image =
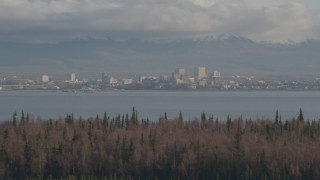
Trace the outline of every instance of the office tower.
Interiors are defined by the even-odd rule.
[[[184,75],[185,75],[185,69],[181,68],[176,68],[172,74],[172,78],[174,81],[179,80],[181,80],[181,76]]]
[[[210,74],[210,77],[211,85],[214,86],[219,84],[221,80],[221,73],[217,71],[214,71],[214,72]]]
[[[205,78],[206,78],[206,71],[205,67],[196,67],[194,73],[195,82],[196,80],[197,82]]]
[[[71,73],[70,76],[70,81],[75,82],[76,80],[76,74],[75,73]]]
[[[222,77],[221,76],[221,73],[217,71],[214,71],[213,73],[213,77],[218,78]]]
[[[181,68],[176,68],[174,72],[176,74],[181,75],[185,75],[185,69]]]
[[[108,78],[108,74],[105,72],[103,72],[101,76],[101,79],[103,83],[106,83]]]

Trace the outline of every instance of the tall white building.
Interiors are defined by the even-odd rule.
[[[184,75],[185,75],[185,69],[183,68],[176,68],[174,72],[175,74]]]
[[[173,81],[177,81],[181,80],[181,76],[185,75],[185,69],[181,68],[176,68],[172,74],[172,79]]]
[[[206,68],[204,67],[196,67],[194,71],[194,75],[195,81],[199,81],[205,78],[206,78]]]
[[[221,80],[221,73],[217,71],[214,71],[214,72],[210,74],[210,76],[209,80],[211,81],[211,85],[214,86],[219,84]]]
[[[75,82],[76,80],[76,74],[75,73],[71,73],[70,76],[70,81]]]
[[[218,78],[222,77],[221,76],[221,73],[217,71],[214,71],[213,73],[213,77]]]
[[[41,80],[44,84],[45,83],[49,82],[49,76],[47,75],[42,75]]]
[[[110,75],[106,72],[103,72],[102,75],[101,80],[102,78],[102,87],[104,88],[114,86],[118,83],[118,80]],[[128,83],[129,83],[129,79],[128,81],[125,82]]]

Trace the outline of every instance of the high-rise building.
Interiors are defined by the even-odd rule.
[[[101,79],[104,84],[106,82],[108,78],[108,74],[105,72],[103,72],[101,76]]]
[[[197,82],[205,78],[206,78],[206,68],[204,67],[196,67],[194,73],[195,82],[196,80]]]
[[[75,73],[71,73],[70,76],[70,81],[75,82],[76,80],[76,74]]]
[[[180,78],[183,84],[189,84],[190,83],[190,79],[188,75],[181,75],[181,77]]]
[[[42,75],[41,81],[44,83],[50,82],[49,81],[49,76],[47,75]]]
[[[185,69],[181,68],[176,68],[174,72],[176,74],[181,75],[185,75]]]
[[[213,77],[218,78],[222,77],[221,76],[221,73],[217,71],[214,71],[213,73]]]
[[[114,86],[118,83],[118,80],[113,77],[105,72],[103,72],[101,77],[102,83],[103,84],[101,84],[103,88]],[[127,80],[126,82],[128,82]]]
[[[178,79],[180,79],[180,75],[175,73],[174,71],[172,74],[172,80],[174,81]]]
[[[219,84],[221,80],[221,73],[217,71],[214,71],[214,72],[210,74],[210,79],[212,87],[213,86],[215,86]]]
[[[177,80],[181,80],[181,76],[185,75],[185,70],[182,68],[176,68],[172,74],[172,80],[177,81]]]

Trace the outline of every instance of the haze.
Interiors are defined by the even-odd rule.
[[[66,72],[70,71],[89,72],[96,72],[107,71],[113,73],[121,72],[130,74],[153,73],[169,73],[174,67],[184,67],[191,70],[194,66],[203,65],[211,69],[216,69],[227,74],[237,73],[271,75],[318,75],[320,40],[320,3],[315,0],[199,0],[54,0],[1,0],[0,5],[0,71],[11,72],[21,71],[28,72]]]

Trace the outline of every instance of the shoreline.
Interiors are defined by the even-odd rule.
[[[89,92],[82,90],[44,90],[38,89],[40,90],[1,90],[0,93],[3,92],[50,92],[55,93],[59,92],[68,93],[82,93],[87,94],[94,93],[113,92],[320,92],[320,90],[274,90],[276,89],[269,90],[263,89],[259,90],[255,89],[249,90],[221,90],[201,89],[197,90],[185,89],[138,89],[115,89],[99,90],[87,91]]]

